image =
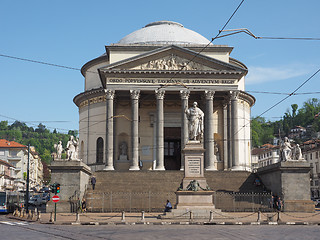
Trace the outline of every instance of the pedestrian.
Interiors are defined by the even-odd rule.
[[[171,212],[172,208],[172,206],[169,200],[167,200],[167,203],[166,203],[164,212]]]
[[[91,179],[92,189],[95,190],[96,179],[95,176],[92,176]]]
[[[86,201],[84,197],[82,200],[82,212],[86,212]]]
[[[280,211],[281,211],[282,207],[282,201],[280,197],[279,196],[276,203],[277,207],[277,210]]]

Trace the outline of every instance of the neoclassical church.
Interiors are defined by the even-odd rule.
[[[188,124],[186,111],[195,101],[204,114],[204,133],[201,141],[205,149],[204,162],[206,171],[225,171],[230,170],[251,171],[250,110],[256,99],[245,91],[245,79],[248,69],[242,62],[230,57],[233,48],[225,45],[213,45],[208,39],[176,22],[166,21],[159,21],[148,24],[144,27],[127,35],[117,43],[106,46],[104,54],[86,63],[81,70],[85,80],[84,91],[73,98],[79,109],[79,157],[94,171],[100,170],[113,171],[141,171],[146,170],[155,171],[184,170],[183,150],[188,140]]]

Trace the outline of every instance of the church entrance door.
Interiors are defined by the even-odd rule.
[[[180,127],[166,127],[164,133],[165,133],[164,146],[164,159],[165,169],[168,170],[180,170],[181,166],[181,131]]]

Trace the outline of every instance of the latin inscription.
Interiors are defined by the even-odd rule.
[[[231,80],[225,79],[226,80],[216,79],[143,79],[123,78],[108,78],[106,82],[106,84],[185,84],[204,85],[225,84],[235,84],[235,80]]]
[[[201,170],[200,169],[201,165],[200,162],[200,158],[192,158],[194,159],[190,158],[192,159],[188,159],[188,163],[189,171],[190,174],[201,174]]]

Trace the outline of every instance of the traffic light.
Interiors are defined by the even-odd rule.
[[[49,186],[51,186],[51,191],[52,193],[56,193],[56,183],[53,184]]]
[[[60,193],[60,184],[58,182],[56,185],[56,193]]]

